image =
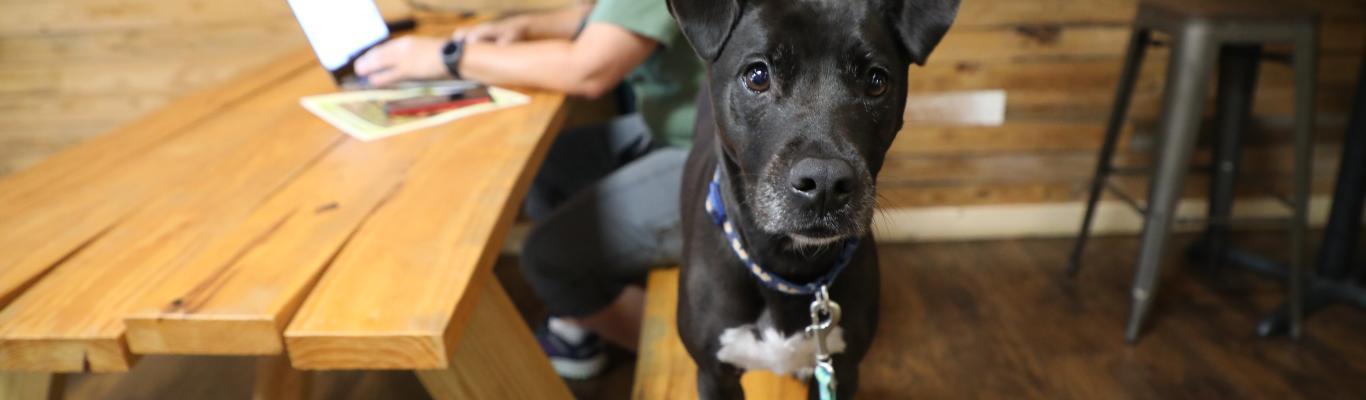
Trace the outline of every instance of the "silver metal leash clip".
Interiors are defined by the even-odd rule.
[[[815,292],[815,297],[810,306],[811,324],[807,328],[807,333],[815,337],[817,348],[817,361],[829,360],[830,354],[828,343],[828,336],[838,324],[841,316],[840,305],[829,298],[827,286],[821,286],[819,290]]]
[[[841,310],[839,304],[830,299],[827,287],[822,285],[816,293],[810,306],[811,324],[805,329],[808,335],[814,336],[816,347],[814,377],[819,387],[820,399],[825,400],[834,400],[833,392],[837,383],[828,345],[828,336],[838,325],[841,315]]]

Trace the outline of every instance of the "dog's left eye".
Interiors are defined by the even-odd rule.
[[[887,76],[885,72],[880,69],[873,69],[868,75],[866,93],[870,96],[875,97],[879,97],[887,91],[888,87]]]
[[[768,90],[770,83],[770,78],[767,66],[761,63],[756,63],[747,67],[743,75],[743,79],[748,89],[756,93],[761,93]]]

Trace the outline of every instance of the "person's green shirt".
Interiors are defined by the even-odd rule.
[[[669,146],[689,147],[692,141],[694,120],[696,111],[695,98],[699,85],[703,84],[705,73],[703,66],[679,30],[669,11],[665,0],[598,0],[587,19],[588,23],[606,23],[618,26],[656,41],[660,47],[627,76],[636,96],[637,107],[656,141]]]

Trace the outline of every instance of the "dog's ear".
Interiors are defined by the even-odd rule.
[[[886,0],[889,11],[888,15],[900,41],[913,63],[923,66],[931,52],[945,35],[956,16],[961,0]]]
[[[708,63],[716,60],[729,37],[740,16],[742,0],[667,0],[670,11],[677,21],[684,35],[700,57]]]

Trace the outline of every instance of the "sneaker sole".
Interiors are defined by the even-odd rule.
[[[553,358],[550,360],[553,368],[561,377],[572,379],[586,379],[594,377],[601,373],[605,369],[607,361],[607,356],[599,354],[598,356],[585,360],[578,360]]]

